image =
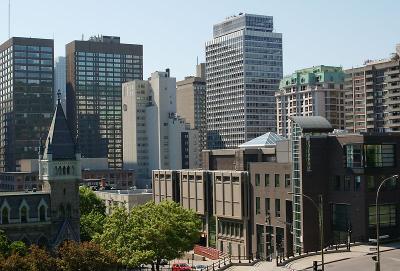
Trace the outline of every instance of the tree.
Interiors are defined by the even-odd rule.
[[[7,256],[9,252],[9,242],[3,230],[0,230],[0,254],[4,256]]]
[[[29,252],[25,257],[27,261],[29,264],[29,270],[34,271],[45,271],[50,270],[55,271],[60,270],[57,264],[57,260],[50,255],[47,251],[35,245],[31,245],[29,248]]]
[[[28,250],[28,249],[24,242],[20,241],[15,241],[11,243],[9,247],[9,250],[11,254],[17,254],[21,256],[25,256],[27,254]]]
[[[117,261],[115,256],[111,253],[105,250],[99,245],[92,242],[87,242],[79,243],[72,241],[66,241],[63,245],[59,247],[58,252],[59,258],[59,267],[64,271],[73,271],[77,270],[86,271],[99,271],[108,270],[112,267],[115,266]]]
[[[83,186],[79,188],[80,196],[80,215],[81,213],[80,221],[80,225],[81,241],[88,241],[92,240],[95,235],[102,232],[105,216],[105,212],[106,208],[105,205],[101,199],[97,197],[95,193],[88,187]]]
[[[196,214],[191,210],[185,209],[175,202],[169,201],[165,201],[159,204],[150,202],[132,209],[130,213],[123,209],[116,209],[111,216],[107,217],[104,227],[103,233],[97,236],[95,240],[108,250],[115,252],[122,264],[131,267],[137,266],[143,263],[149,263],[158,270],[161,259],[171,260],[181,256],[185,252],[193,248],[194,243],[198,241],[201,223]]]

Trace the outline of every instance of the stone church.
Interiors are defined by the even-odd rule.
[[[80,153],[68,125],[59,99],[44,147],[40,142],[39,153],[39,180],[43,183],[41,191],[25,192],[0,192],[0,229],[4,231],[8,238],[13,241],[20,240],[28,244],[37,244],[51,249],[56,247],[65,240],[80,240],[79,222],[80,218],[79,203],[79,182],[81,178]]]

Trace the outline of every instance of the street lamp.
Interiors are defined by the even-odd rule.
[[[319,218],[320,241],[321,257],[321,263],[322,271],[324,271],[324,229],[323,225],[324,221],[323,214],[323,199],[322,194],[319,195],[320,203],[319,207],[314,200],[310,197],[302,193],[287,192],[289,193],[287,194],[294,195],[301,195],[311,201],[314,206],[317,210]]]
[[[378,211],[379,210],[378,206],[379,194],[381,188],[388,180],[393,179],[397,181],[399,180],[398,177],[400,176],[396,175],[394,175],[392,176],[387,178],[382,181],[378,188],[376,195],[376,235],[377,253],[377,260],[375,269],[376,271],[380,271],[380,259],[379,240],[379,225],[380,219]]]

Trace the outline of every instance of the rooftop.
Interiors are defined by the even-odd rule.
[[[136,190],[130,189],[132,190],[103,190],[95,191],[95,193],[102,193],[119,194],[131,195],[138,194],[152,194],[152,189],[134,189]]]
[[[334,130],[331,125],[327,119],[321,116],[292,116],[294,117],[290,117],[290,119],[299,125],[303,132],[331,132]]]
[[[275,146],[278,141],[286,140],[287,139],[283,137],[272,132],[270,132],[263,134],[263,135],[253,139],[240,145],[239,144],[239,148],[260,148],[272,146]]]

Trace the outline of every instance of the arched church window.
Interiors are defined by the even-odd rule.
[[[43,206],[40,206],[39,211],[39,218],[41,222],[44,222],[46,219],[46,210],[45,206],[41,205]]]
[[[63,170],[63,175],[66,175],[66,167],[64,165]]]
[[[2,224],[9,224],[9,211],[8,207],[4,207],[2,210]]]
[[[20,219],[21,223],[27,223],[28,217],[28,211],[26,206],[23,206],[20,210]]]
[[[71,174],[70,173],[70,166],[67,166],[67,175]]]

